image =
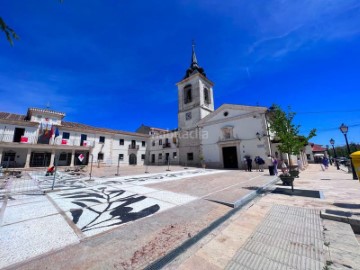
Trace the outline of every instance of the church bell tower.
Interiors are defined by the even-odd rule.
[[[207,78],[203,68],[201,68],[198,64],[195,52],[195,45],[193,42],[192,47],[192,54],[190,67],[186,71],[184,78],[176,84],[178,88],[178,127],[182,130],[186,130],[194,128],[200,120],[209,114],[214,111],[213,86],[214,84]]]

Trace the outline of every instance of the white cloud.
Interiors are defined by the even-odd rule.
[[[256,61],[266,58],[276,58],[284,56],[288,53],[310,45],[319,40],[325,40],[330,41],[334,39],[348,38],[360,33],[359,27],[360,23],[360,5],[358,1],[328,0],[317,1],[309,0],[294,0],[288,1],[282,0],[268,1],[265,5],[257,10],[253,6],[252,18],[254,19],[257,26],[254,34],[257,40],[249,47],[249,53],[255,56]]]

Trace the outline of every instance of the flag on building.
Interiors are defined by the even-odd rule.
[[[54,133],[54,126],[52,125],[50,129],[49,134],[48,135],[50,139]]]
[[[81,153],[78,157],[78,158],[80,161],[81,163],[84,159],[86,157],[82,154]]]
[[[48,128],[48,124],[46,124],[44,135],[47,136],[49,131]]]
[[[58,127],[56,127],[55,132],[55,138],[59,136],[60,135]]]

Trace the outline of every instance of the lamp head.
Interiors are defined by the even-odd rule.
[[[334,139],[331,139],[330,142],[331,145],[334,145],[335,142]]]
[[[348,130],[348,126],[346,126],[343,122],[342,125],[341,124],[340,129],[343,134],[347,134]]]

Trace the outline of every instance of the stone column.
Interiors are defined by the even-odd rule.
[[[26,155],[25,167],[23,168],[29,168],[30,166],[31,152],[32,149],[30,148],[28,148],[27,157]]]
[[[50,164],[50,166],[53,166],[54,165],[55,155],[55,150],[52,150]]]
[[[70,166],[73,167],[74,167],[75,155],[75,149],[72,150],[71,162]]]

